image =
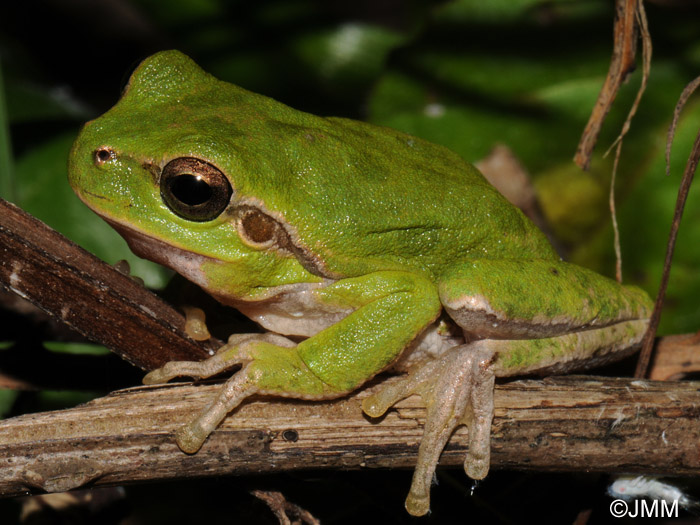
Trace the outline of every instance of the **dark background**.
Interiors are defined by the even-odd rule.
[[[515,0],[506,2],[389,0],[330,1],[116,0],[49,0],[4,3],[0,10],[0,58],[6,114],[0,113],[0,126],[10,134],[0,145],[0,193],[111,263],[129,257],[125,245],[75,199],[65,179],[67,151],[81,123],[102,113],[115,103],[131,70],[145,57],[161,49],[179,48],[216,76],[310,112],[356,118],[394,127],[449,146],[471,162],[483,158],[496,143],[507,144],[531,174],[545,215],[570,259],[608,274],[614,269],[607,195],[612,160],[601,156],[617,135],[639,84],[639,73],[630,77],[606,123],[590,173],[582,174],[570,160],[608,68],[612,47],[613,3],[601,0],[561,1]],[[700,73],[700,9],[697,2],[658,1],[646,3],[655,52],[649,86],[624,147],[617,185],[626,279],[655,294],[678,180],[700,121],[700,108],[695,98],[685,110],[673,152],[673,178],[662,177],[665,133],[681,88]],[[247,492],[254,489],[279,490],[325,523],[350,523],[376,519],[386,523],[414,522],[402,509],[410,481],[410,471],[328,471],[157,484],[102,492],[105,503],[78,507],[69,517],[48,511],[48,523],[277,523],[272,513]],[[420,521],[439,523],[547,521],[570,524],[583,509],[592,509],[590,524],[612,521],[604,491],[609,480],[602,475],[494,472],[471,494],[471,483],[459,469],[441,469],[433,492],[432,514]],[[700,283],[700,225],[696,189],[692,192],[683,224],[662,332],[681,333],[698,330]],[[104,392],[99,387],[73,384],[40,392],[0,391],[0,407],[5,415],[69,405]],[[134,383],[139,375],[96,364],[91,376],[104,378],[105,389]],[[170,275],[131,257],[133,271],[154,288],[162,287]],[[0,501],[0,523],[19,521],[20,500]],[[25,337],[19,328],[5,338],[8,353]],[[50,345],[50,352],[76,352],[76,345]],[[35,362],[42,363],[42,345],[37,341]],[[16,312],[0,312],[14,323]]]

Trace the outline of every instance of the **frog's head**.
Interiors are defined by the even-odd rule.
[[[280,112],[275,102],[216,79],[202,70],[189,58],[176,51],[166,51],[150,57],[135,70],[120,101],[104,115],[86,124],[74,144],[69,161],[69,181],[74,190],[86,204],[119,231],[136,254],[168,266],[206,288],[221,287],[210,282],[201,270],[207,263],[227,264],[227,274],[244,273],[248,276],[270,266],[269,259],[290,259],[289,233],[282,221],[260,211],[264,206],[250,191],[246,192],[251,173],[260,173],[273,153],[261,154],[267,148],[259,142],[270,134],[263,131],[270,121],[269,114]],[[274,283],[274,276],[260,276],[267,286]]]

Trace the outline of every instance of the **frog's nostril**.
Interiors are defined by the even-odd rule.
[[[95,164],[99,165],[103,164],[116,156],[114,150],[108,147],[102,147],[95,150],[94,155]]]

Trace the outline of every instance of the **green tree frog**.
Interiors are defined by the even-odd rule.
[[[469,448],[464,465],[469,477],[481,480],[489,470],[494,378],[532,373],[555,373],[590,367],[621,357],[635,349],[648,323],[650,300],[642,290],[622,285],[583,268],[561,261],[541,232],[486,181],[475,168],[445,148],[398,131],[343,118],[324,118],[305,113],[212,77],[179,51],[166,51],[148,58],[135,70],[119,102],[104,115],[86,124],[74,144],[69,161],[69,181],[80,198],[119,232],[138,255],[170,267],[258,323],[267,333],[234,335],[214,356],[202,362],[171,362],[145,376],[145,383],[161,383],[177,376],[208,377],[240,365],[206,409],[176,434],[180,449],[194,454],[227,414],[252,394],[325,401],[350,393],[387,368],[404,373],[401,379],[363,401],[363,411],[378,417],[399,400],[418,393],[427,406],[427,419],[406,507],[411,514],[424,515],[429,509],[429,490],[439,456],[457,425],[468,426]]]

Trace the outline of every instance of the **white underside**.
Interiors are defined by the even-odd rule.
[[[311,337],[326,328],[339,322],[352,312],[353,308],[344,308],[331,305],[319,301],[313,291],[329,285],[335,281],[327,280],[321,283],[302,283],[280,287],[272,298],[263,301],[253,302],[234,302],[234,306],[245,315],[266,329],[284,335]]]

